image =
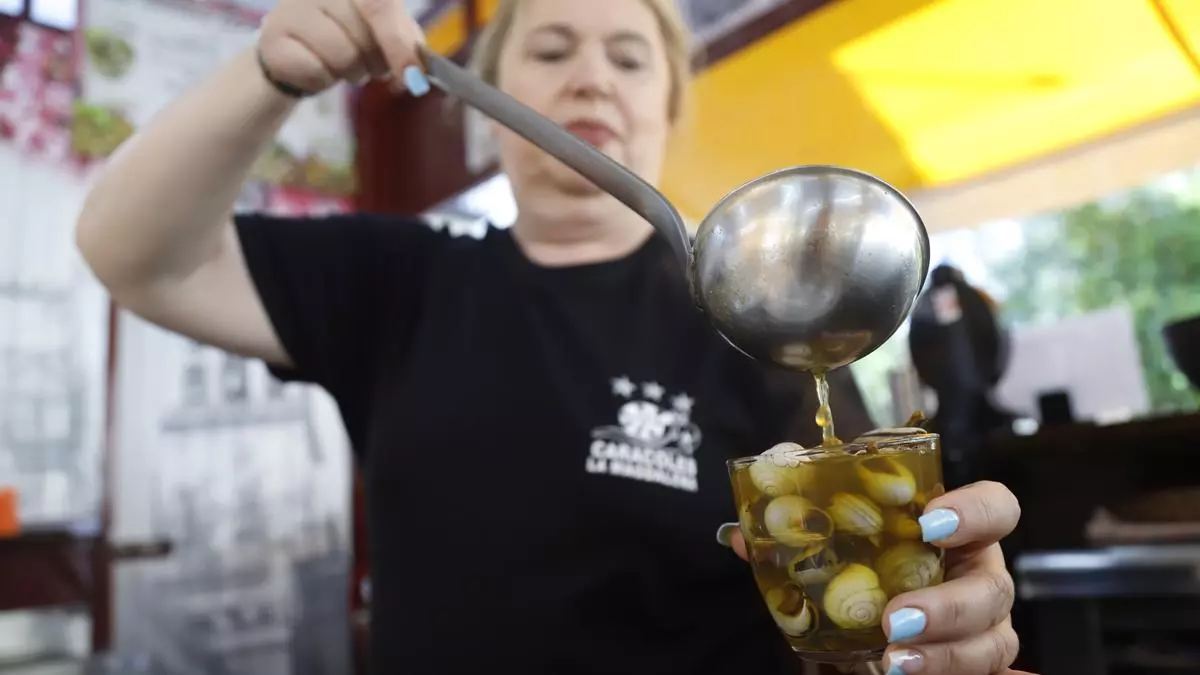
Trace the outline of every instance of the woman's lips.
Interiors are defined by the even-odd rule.
[[[566,124],[565,129],[588,144],[598,148],[603,146],[617,138],[617,134],[609,127],[601,123],[589,121],[577,121]]]

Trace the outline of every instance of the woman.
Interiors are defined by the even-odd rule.
[[[794,673],[798,668],[758,597],[745,562],[712,543],[714,530],[733,511],[723,461],[787,439],[797,414],[808,421],[815,406],[790,382],[774,381],[717,337],[691,305],[666,246],[645,223],[573,172],[500,128],[500,154],[520,208],[512,231],[491,230],[483,239],[457,238],[402,217],[353,215],[314,220],[230,214],[241,181],[300,96],[346,81],[399,73],[416,95],[429,89],[414,64],[421,33],[396,0],[282,0],[265,20],[256,50],[242,55],[174,104],[120,149],[96,182],[79,219],[77,242],[95,272],[122,306],[172,331],[267,362],[280,377],[318,383],[336,398],[368,485],[373,571],[373,670],[382,673]],[[501,3],[492,26],[476,47],[477,71],[649,180],[657,181],[669,133],[681,112],[687,60],[684,29],[670,0],[523,0]],[[949,583],[896,598],[888,608],[894,672],[966,675],[1002,673],[1015,657],[1017,642],[1007,618],[1013,589],[996,542],[1015,526],[1019,508],[1009,491],[995,484],[978,484],[934,500],[924,520],[926,537],[952,550]],[[852,381],[842,376],[833,383],[844,427],[856,410]],[[745,557],[740,536],[725,527],[717,538]]]

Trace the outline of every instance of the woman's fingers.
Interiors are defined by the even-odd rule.
[[[354,0],[359,13],[370,29],[374,39],[390,71],[397,74],[404,72],[407,67],[420,65],[416,49],[424,39],[419,26],[406,10],[403,0]]]
[[[961,641],[889,648],[885,658],[889,675],[905,674],[910,675],[991,675],[1011,673],[1008,669],[1016,659],[1019,649],[1019,641],[1008,620],[1000,625]]]
[[[736,554],[744,560],[748,560],[748,552],[744,538],[737,523],[724,523],[718,529],[716,536],[718,542],[722,545],[733,549]]]
[[[1013,531],[1020,517],[1020,507],[1015,495],[1000,483],[983,481],[947,493],[930,501],[919,520],[924,540],[943,548],[956,548],[970,544],[985,547],[1002,539]]]
[[[324,70],[327,74],[327,82],[353,78],[361,67],[362,58],[358,47],[347,35],[344,29],[331,17],[314,6],[304,15],[304,20],[288,33],[288,37],[306,46],[321,63]]]
[[[917,644],[949,642],[980,634],[1004,622],[1010,614],[1014,597],[1013,580],[1002,567],[1000,570],[981,570],[939,585],[901,594],[892,599],[885,610],[883,627],[891,643]]]

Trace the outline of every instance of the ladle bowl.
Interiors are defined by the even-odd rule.
[[[899,192],[880,179],[858,171],[831,166],[801,166],[773,172],[737,188],[718,203],[699,226],[693,247],[692,280],[696,299],[720,333],[748,356],[798,370],[828,370],[846,365],[872,352],[893,335],[909,314],[925,280],[930,258],[928,235],[915,209]]]
[[[928,233],[915,208],[900,192],[877,177],[854,170],[832,166],[804,166],[781,170],[753,180],[727,194],[701,223],[693,245],[680,214],[660,192],[627,169],[550,120],[443,57],[421,47],[419,54],[432,83],[507,127],[567,165],[644,217],[669,242],[691,287],[696,304],[706,312],[718,333],[749,357],[794,370],[821,371],[846,366],[880,347],[907,318],[925,281],[930,259]]]

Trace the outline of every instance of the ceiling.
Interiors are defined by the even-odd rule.
[[[1173,37],[1151,1],[1138,0],[840,0],[706,69],[696,81],[694,118],[672,149],[664,183],[668,196],[691,217],[702,215],[726,191],[746,180],[784,166],[806,163],[834,163],[873,172],[908,193],[957,184],[1078,146],[1200,104],[1200,71]],[[1191,53],[1200,53],[1200,0],[1162,0]]]
[[[979,219],[964,194],[979,202],[980,187],[996,182],[1010,192],[986,194],[992,217],[1023,208],[1011,195],[1025,167],[1037,167],[1044,184],[1046,163],[1058,162],[1058,174],[1079,175],[1080,167],[1095,169],[1085,149],[1107,147],[1105,179],[1114,184],[1153,177],[1121,174],[1136,165],[1142,174],[1200,162],[1200,135],[1195,135],[1200,97],[1200,0],[836,0],[704,69],[695,81],[691,116],[674,141],[663,180],[663,190],[689,219],[697,220],[730,189],[751,178],[792,164],[828,163],[853,167],[879,175],[940,215],[932,230]],[[445,20],[428,27],[429,44],[451,51],[461,43],[465,22],[453,2]],[[1126,162],[1111,149],[1142,129],[1157,129],[1150,146],[1140,144],[1141,163]],[[1163,125],[1181,117],[1191,120],[1182,133],[1194,134],[1176,143]],[[1085,198],[1086,186],[1076,186],[1072,198]],[[1036,208],[1051,208],[1055,200],[1042,198]],[[1163,142],[1182,151],[1163,153]]]

